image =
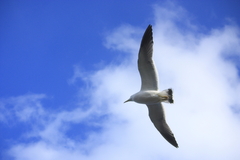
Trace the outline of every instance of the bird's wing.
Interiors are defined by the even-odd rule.
[[[140,47],[138,58],[138,69],[140,73],[142,83],[141,88],[141,90],[158,90],[158,84],[157,73],[155,68],[154,63],[152,59],[153,49],[153,40],[152,31],[152,27],[153,26],[149,25],[146,30],[143,36]]]
[[[157,104],[147,105],[148,107],[149,112],[149,116],[154,125],[164,138],[170,143],[177,148],[178,148],[178,145],[175,139],[174,135],[170,129],[167,123],[166,123],[164,111],[163,107],[161,103],[155,103]]]

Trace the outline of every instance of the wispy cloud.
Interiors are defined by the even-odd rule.
[[[166,142],[150,122],[146,107],[135,103],[123,104],[126,99],[140,88],[140,78],[137,68],[137,55],[140,38],[145,28],[140,29],[133,26],[121,26],[107,35],[105,45],[109,48],[129,53],[129,57],[122,60],[122,64],[116,65],[112,64],[90,75],[85,75],[85,79],[91,85],[84,92],[86,99],[75,104],[75,109],[68,111],[61,111],[54,113],[46,113],[47,107],[42,106],[40,102],[44,95],[22,96],[25,101],[15,100],[14,114],[4,111],[9,115],[16,115],[20,121],[29,121],[36,116],[39,120],[47,115],[48,120],[43,122],[40,127],[36,129],[33,135],[40,139],[27,143],[21,142],[12,146],[8,153],[16,159],[73,159],[160,159],[240,159],[239,144],[240,126],[239,113],[234,111],[240,108],[240,101],[238,95],[240,88],[236,61],[228,59],[233,55],[239,58],[240,52],[240,36],[238,27],[230,23],[221,28],[213,29],[206,33],[201,32],[199,28],[190,22],[187,12],[182,8],[172,5],[163,7],[155,6],[155,20],[153,28],[154,36],[154,59],[159,72],[160,87],[162,90],[172,86],[174,90],[175,105],[166,104],[165,107],[167,120],[178,141],[180,148],[176,149]],[[75,83],[81,75],[80,71],[75,67],[75,74],[69,83]],[[84,139],[80,139],[85,131],[89,133]],[[6,115],[1,115],[2,121],[6,120]],[[86,125],[89,130],[83,129]],[[70,133],[78,136],[72,137]],[[78,127],[73,128],[73,124]]]
[[[27,94],[22,96],[12,97],[3,99],[2,98],[0,103],[1,107],[1,114],[0,112],[1,121],[4,123],[10,123],[17,121],[26,122],[38,119],[38,117],[42,117],[40,116],[44,114],[44,111],[42,107],[41,100],[45,98],[46,96],[43,94]]]
[[[108,49],[112,49],[119,50],[129,53],[135,53],[136,49],[138,49],[139,45],[139,44],[136,40],[136,38],[140,39],[141,37],[142,29],[125,24],[116,29],[110,33],[107,33],[112,35],[110,37],[109,34],[106,38],[105,45]]]

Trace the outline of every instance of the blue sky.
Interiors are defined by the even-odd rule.
[[[239,79],[240,33],[239,0],[190,1],[141,0],[123,1],[0,1],[0,17],[1,21],[0,30],[0,109],[0,156],[4,159],[47,159],[163,159],[227,159],[239,159],[240,136],[240,121],[239,117],[240,105],[239,95],[240,91]],[[133,103],[122,104],[130,95],[138,91],[140,86],[139,74],[137,70],[137,55],[141,38],[144,31],[148,24],[153,24],[154,48],[154,59],[159,73],[160,89],[174,88],[175,105],[165,104],[167,120],[176,137],[180,148],[176,149],[168,144],[164,140],[151,123],[145,106]]]

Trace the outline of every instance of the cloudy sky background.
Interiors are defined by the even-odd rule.
[[[51,160],[82,159],[86,160],[109,159],[129,160],[134,159],[142,160],[149,159],[177,160],[204,159],[240,159],[240,64],[240,35],[239,2],[233,0],[204,2],[196,1],[133,1],[97,1],[1,1],[0,8],[1,27],[0,50],[0,159],[13,160]],[[160,91],[172,87],[175,101],[174,105],[164,104],[167,121],[174,134],[179,145],[178,150],[170,145],[158,132],[150,121],[146,106],[133,103],[122,104],[131,95],[140,89],[140,78],[137,68],[137,56],[141,38],[148,24],[153,24],[154,50],[154,60],[158,70]]]

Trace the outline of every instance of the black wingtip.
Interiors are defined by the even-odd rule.
[[[152,25],[150,23],[147,28],[152,28]]]
[[[162,134],[165,139],[172,145],[177,148],[179,148],[178,144],[173,134],[168,135],[170,134]]]
[[[176,142],[172,144],[174,147],[179,148],[179,147],[176,141],[174,141]]]
[[[149,46],[150,48],[151,49],[152,49],[153,39],[152,27],[150,24],[146,29],[144,33],[142,39],[140,47],[141,45],[140,49],[142,47],[143,48],[145,46]]]
[[[145,34],[150,34],[148,33],[152,34],[152,25],[149,24],[145,31]]]

